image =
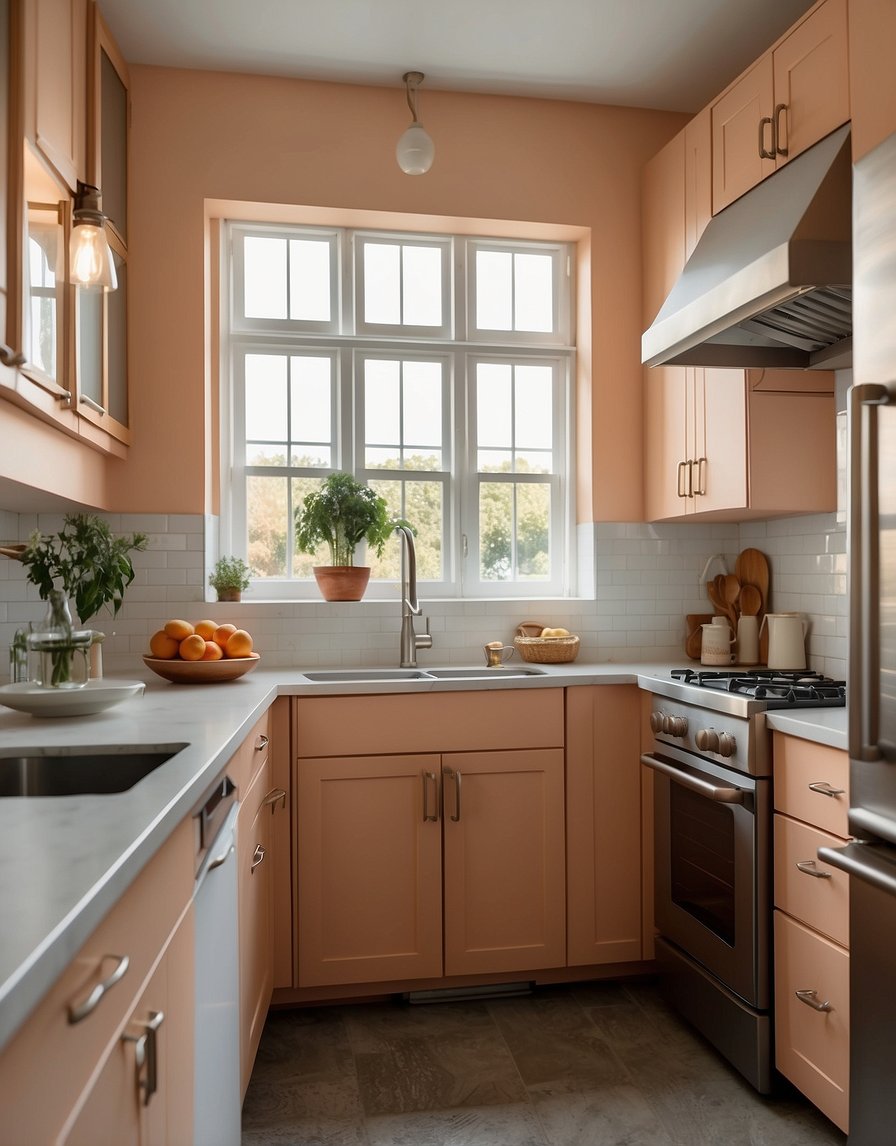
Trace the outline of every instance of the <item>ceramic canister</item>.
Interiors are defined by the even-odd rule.
[[[733,660],[733,655],[731,647],[735,639],[727,622],[723,618],[723,624],[702,624],[701,663],[708,666],[726,666],[731,664]]]

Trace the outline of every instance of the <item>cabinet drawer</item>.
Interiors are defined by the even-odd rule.
[[[775,979],[776,1066],[845,1133],[848,1129],[849,1025],[849,957],[848,952],[779,911],[775,911]],[[796,991],[814,990],[816,1002],[830,1004],[831,1010],[819,1011],[797,998]]]
[[[258,772],[268,759],[271,734],[272,710],[268,709],[262,717],[258,720],[235,753],[226,769],[227,773],[239,790],[239,799],[243,800]]]
[[[775,905],[845,947],[849,947],[849,878],[846,873],[817,859],[817,849],[823,846],[841,847],[843,840],[783,815],[774,815],[775,859]],[[796,865],[814,861],[814,866],[803,870]]]
[[[806,740],[774,732],[774,754],[775,810],[844,838],[849,838],[848,819],[849,796],[848,792],[849,760],[846,752]],[[814,790],[809,785],[816,785],[833,791],[835,795],[828,795],[825,790]]]
[[[188,818],[133,882],[126,894],[100,924],[0,1058],[0,1122],[4,1127],[4,1146],[32,1146],[36,1142],[52,1141],[59,1131],[118,1028],[124,1023],[150,970],[190,900],[193,884],[193,826]],[[113,985],[88,1016],[76,1024],[69,1023],[69,1007],[83,1003],[98,984],[112,973],[121,955],[127,955],[130,963],[122,979]],[[29,1115],[22,1139],[15,1138],[17,1121],[9,1112],[26,1109]]]
[[[296,699],[296,740],[298,757],[308,757],[422,753],[554,747],[564,746],[563,689],[544,689],[455,692],[438,695],[367,695],[321,698]]]

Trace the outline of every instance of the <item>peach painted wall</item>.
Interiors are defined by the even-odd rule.
[[[581,104],[423,90],[420,113],[436,144],[436,162],[426,177],[405,177],[394,160],[395,142],[409,121],[402,88],[365,87],[135,66],[131,68],[133,112],[129,249],[131,400],[135,437],[127,462],[109,462],[111,508],[136,512],[203,512],[216,508],[216,490],[208,488],[217,448],[212,375],[205,331],[210,277],[206,221],[220,208],[210,200],[437,216],[464,230],[464,219],[509,220],[566,228],[580,236],[592,273],[581,298],[590,306],[592,354],[586,336],[580,358],[578,519],[637,520],[642,514],[641,468],[640,267],[639,182],[642,163],[682,126],[685,116]]]

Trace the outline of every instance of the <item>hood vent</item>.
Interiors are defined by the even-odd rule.
[[[851,169],[849,126],[836,131],[776,172],[711,220],[656,319],[642,337],[642,362],[651,366],[663,364],[733,367],[835,368],[850,365],[852,320]]]

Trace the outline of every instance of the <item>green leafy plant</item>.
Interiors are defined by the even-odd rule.
[[[219,593],[226,591],[235,591],[242,592],[249,588],[250,582],[250,568],[241,558],[234,556],[225,556],[218,559],[209,578],[209,585]]]
[[[336,472],[327,477],[319,490],[307,495],[295,512],[296,543],[302,552],[313,554],[324,541],[329,546],[330,564],[337,566],[353,566],[355,547],[364,539],[378,557],[382,556],[384,547],[397,525],[411,526],[405,520],[390,517],[386,500],[346,472]]]
[[[56,534],[33,533],[20,557],[26,569],[27,579],[38,587],[40,597],[46,601],[55,588],[73,600],[80,623],[85,624],[108,604],[114,617],[120,611],[125,590],[134,579],[135,571],[128,553],[146,548],[146,535],[139,533],[114,537],[106,521],[94,514],[66,515],[63,528]]]

